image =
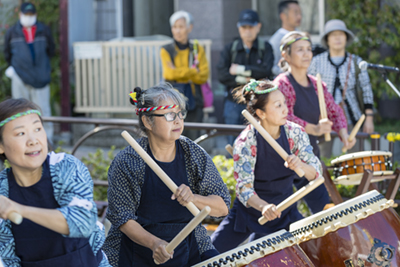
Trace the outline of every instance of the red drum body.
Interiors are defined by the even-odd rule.
[[[338,184],[349,185],[359,185],[365,170],[371,170],[375,176],[389,175],[393,174],[392,168],[392,164],[390,160],[392,153],[384,151],[363,151],[354,153],[343,155],[331,161],[332,166],[334,166],[334,177],[335,175],[334,183]],[[377,182],[386,179],[383,177],[374,177],[371,182]]]
[[[313,267],[314,265],[300,247],[296,243],[297,240],[288,232],[284,230],[280,231],[264,237],[217,256],[194,266],[195,267],[240,267],[244,266],[253,267],[292,267],[296,266],[300,267]]]
[[[290,226],[290,231],[294,236],[299,238],[300,246],[308,256],[315,266],[328,267],[334,266],[351,267],[376,267],[380,266],[385,267],[400,267],[400,218],[394,210],[389,207],[393,204],[392,200],[388,201],[380,194],[374,190],[329,209],[297,222]]]

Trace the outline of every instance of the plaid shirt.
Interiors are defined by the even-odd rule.
[[[336,67],[332,65],[328,58],[330,52],[326,51],[314,57],[308,70],[309,74],[314,75],[320,72],[322,80],[326,83],[329,92],[333,94],[336,76]],[[348,100],[349,108],[346,104],[345,110],[347,118],[354,118],[353,124],[359,119],[364,111],[360,110],[360,108],[357,99],[355,87],[356,83],[355,71],[354,56],[358,65],[363,60],[356,55],[352,55],[352,62],[350,62],[350,72],[348,78],[347,89],[345,97]],[[368,73],[367,70],[361,70],[358,79],[363,92],[363,100],[365,109],[372,109],[373,105],[373,94]],[[348,66],[351,54],[347,53],[346,60],[339,68],[339,77],[342,89],[344,87],[346,80]],[[340,93],[336,93],[334,97],[336,103],[340,103],[342,101],[341,90]]]

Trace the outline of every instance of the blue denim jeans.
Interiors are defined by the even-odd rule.
[[[242,114],[241,115],[242,110],[246,109],[246,105],[242,104],[238,104],[226,99],[224,105],[224,113],[223,115],[224,119],[224,123],[226,124],[243,125],[244,123],[244,118]],[[233,144],[233,143],[237,136],[235,136],[231,135],[227,137],[228,139],[228,144],[234,145]]]

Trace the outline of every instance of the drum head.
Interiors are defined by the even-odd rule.
[[[376,190],[372,190],[364,194],[349,200],[326,210],[320,212],[290,225],[290,232],[296,237],[300,238],[300,242],[321,237],[340,228],[345,227],[382,210],[391,207],[393,204],[393,200],[388,200]]]
[[[388,151],[363,151],[359,152],[343,155],[331,161],[331,165],[335,165],[339,163],[353,159],[368,157],[373,156],[386,156],[391,157],[392,155],[392,153]]]
[[[261,238],[236,248],[193,266],[194,267],[222,266],[243,266],[252,262],[253,261],[283,249],[297,244],[296,240],[290,233],[285,230],[281,230],[279,231]],[[217,262],[220,265],[212,265]]]
[[[359,185],[363,176],[363,173],[356,173],[358,174],[345,175],[339,176],[332,181],[336,184],[347,185]],[[371,181],[372,183],[377,182],[379,182],[385,180],[385,175],[392,175],[394,171],[377,171],[372,173],[375,176],[382,176],[380,177],[374,177]]]

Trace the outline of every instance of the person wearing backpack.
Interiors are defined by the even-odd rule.
[[[232,90],[247,83],[252,79],[257,79],[270,78],[272,74],[271,70],[273,65],[274,59],[272,48],[270,44],[259,39],[258,36],[261,26],[257,11],[246,9],[240,13],[237,25],[240,37],[227,45],[225,47],[221,53],[221,57],[217,66],[219,82],[226,86],[226,92],[224,104],[224,113],[223,115],[225,124],[244,124],[244,119],[240,112],[247,107],[245,105],[235,103],[232,96]],[[229,137],[229,143],[233,144],[233,137]]]
[[[193,26],[193,19],[191,14],[185,11],[178,11],[170,16],[170,24],[173,37],[173,42],[163,46],[160,51],[163,73],[163,79],[184,95],[187,103],[187,109],[188,113],[185,121],[190,122],[202,122],[203,118],[203,112],[204,100],[202,94],[202,90],[201,86],[207,82],[209,75],[209,68],[204,49],[196,40],[193,43],[189,42],[189,34],[192,30]],[[199,136],[199,131],[190,130],[192,131],[184,131],[183,134],[193,140]]]

